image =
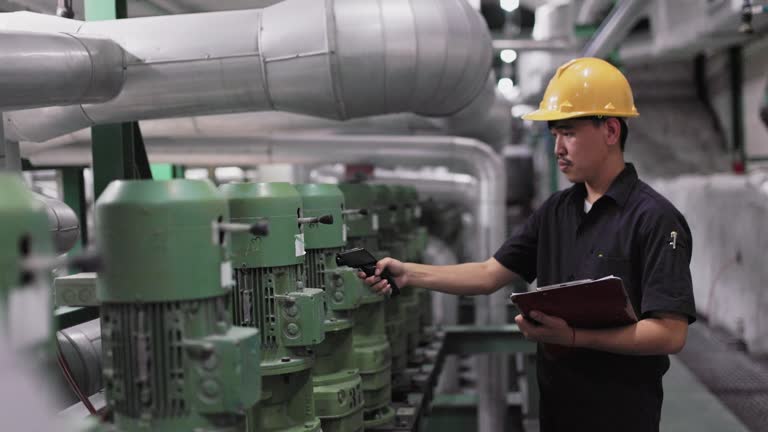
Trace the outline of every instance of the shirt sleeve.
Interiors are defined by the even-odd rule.
[[[696,321],[696,313],[690,269],[690,264],[692,253],[692,236],[685,218],[671,205],[669,209],[657,209],[641,224],[643,265],[642,265],[641,288],[642,293],[641,308],[641,317],[646,318],[653,312],[671,312],[687,316],[689,323]]]
[[[551,199],[543,204],[527,219],[526,223],[519,225],[494,255],[494,258],[505,267],[517,274],[529,283],[536,279],[537,273],[537,258],[539,231],[542,221],[543,216]]]

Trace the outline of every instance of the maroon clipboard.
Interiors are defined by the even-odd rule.
[[[531,292],[512,294],[510,299],[520,310],[525,317],[530,317],[530,312],[535,310],[546,314],[564,319],[570,326],[578,328],[607,328],[633,324],[639,320],[620,278],[611,276],[596,280],[583,280],[541,287]]]

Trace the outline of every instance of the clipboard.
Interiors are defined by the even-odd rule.
[[[512,294],[510,299],[527,319],[536,322],[529,317],[531,311],[535,310],[546,314],[564,319],[570,326],[580,328],[607,328],[633,324],[638,321],[637,315],[631,302],[621,279],[613,275],[596,280],[588,279],[542,287],[530,292]]]

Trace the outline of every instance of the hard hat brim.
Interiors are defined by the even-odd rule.
[[[580,117],[595,116],[618,117],[635,117],[639,116],[639,112],[631,112],[599,111],[594,111],[564,112],[538,109],[522,116],[522,119],[536,121],[551,121],[568,119]]]

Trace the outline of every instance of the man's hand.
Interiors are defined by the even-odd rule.
[[[387,280],[381,278],[380,275],[385,268],[388,269],[391,274],[395,279],[395,283],[401,288],[407,285],[408,280],[404,263],[398,260],[388,257],[386,257],[378,261],[376,265],[376,270],[374,275],[368,278],[364,272],[358,272],[358,276],[378,294],[387,295],[391,293],[391,287]]]
[[[526,338],[537,342],[567,346],[574,346],[575,342],[575,330],[567,324],[567,322],[560,318],[543,314],[537,311],[531,311],[531,318],[541,324],[538,325],[528,320],[520,314],[515,317],[516,323]]]

